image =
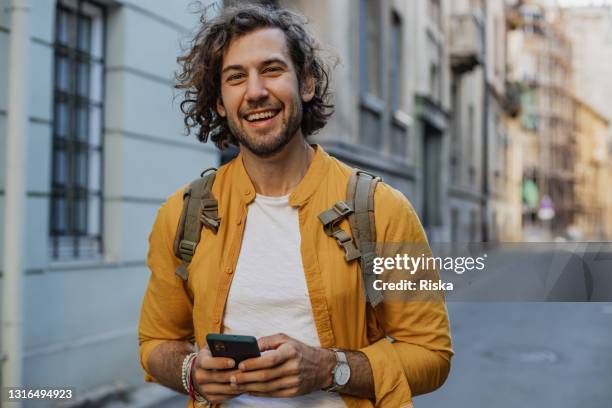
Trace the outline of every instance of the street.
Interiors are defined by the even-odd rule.
[[[487,407],[504,408],[508,407],[605,408],[612,406],[612,303],[536,303],[448,302],[448,308],[451,322],[455,353],[449,378],[441,389],[431,394],[414,398],[415,407],[421,408],[460,407]]]

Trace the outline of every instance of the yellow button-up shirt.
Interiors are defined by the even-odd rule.
[[[303,179],[289,196],[289,204],[298,207],[302,262],[315,323],[321,347],[361,351],[368,357],[373,373],[376,397],[374,401],[342,395],[347,407],[408,407],[412,405],[412,396],[432,391],[441,385],[448,375],[452,353],[447,311],[444,302],[386,301],[377,306],[375,311],[366,304],[358,262],[346,263],[343,250],[325,233],[317,216],[338,201],[345,200],[347,183],[352,169],[331,157],[319,146],[315,146],[316,152],[312,162]],[[221,332],[223,325],[224,309],[240,251],[248,205],[255,199],[255,190],[240,156],[219,169],[212,191],[218,202],[221,225],[216,234],[204,227],[201,239],[190,265],[187,286],[175,272],[181,261],[173,254],[173,243],[183,204],[183,188],[172,195],[159,211],[149,239],[148,265],[151,273],[142,307],[139,328],[140,357],[147,381],[156,381],[149,373],[147,364],[150,352],[161,343],[172,340],[194,340],[200,346],[205,345],[205,334]],[[375,195],[375,219],[378,242],[427,243],[426,237],[416,214],[409,202],[401,193],[384,183],[379,183]],[[348,221],[344,220],[339,226],[350,233]]]

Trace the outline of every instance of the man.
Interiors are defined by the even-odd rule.
[[[141,360],[148,381],[156,381],[183,393],[192,386],[196,399],[225,406],[360,407],[411,407],[413,395],[432,391],[443,383],[449,371],[452,352],[445,303],[386,301],[373,308],[365,302],[358,262],[346,263],[342,249],[324,232],[317,216],[338,201],[344,200],[351,169],[326,154],[320,146],[307,144],[306,137],[323,127],[333,108],[328,102],[327,72],[311,36],[304,31],[302,19],[294,13],[255,6],[222,9],[217,17],[204,22],[187,55],[181,59],[183,70],[177,77],[186,97],[182,105],[188,127],[197,129],[200,141],[213,140],[217,146],[240,145],[240,156],[218,170],[212,192],[217,200],[221,222],[217,233],[205,228],[190,266],[186,285],[175,272],[182,262],[173,254],[172,245],[183,205],[183,188],[176,192],[160,209],[150,237],[148,264],[152,272],[142,308],[139,335]],[[379,242],[427,242],[417,216],[403,194],[380,182],[375,192],[375,222]],[[263,356],[243,361],[237,368],[232,359],[212,357],[205,345],[207,333],[255,335]],[[348,365],[344,381],[337,378],[338,367]],[[191,369],[184,364],[194,358]],[[345,220],[339,225],[350,231]]]

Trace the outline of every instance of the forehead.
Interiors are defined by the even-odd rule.
[[[260,28],[232,40],[225,52],[223,58],[223,68],[229,65],[241,65],[243,66],[254,65],[272,58],[278,58],[284,60],[289,64],[291,63],[287,47],[285,35],[281,29],[277,28],[265,27],[267,28]]]

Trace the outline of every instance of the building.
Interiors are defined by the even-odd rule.
[[[516,232],[520,230],[520,202],[510,198],[515,190],[516,180],[511,179],[511,159],[513,144],[509,136],[506,117],[511,114],[508,103],[509,94],[513,89],[506,86],[506,9],[504,1],[466,1],[451,2],[451,27],[449,34],[452,73],[451,90],[453,131],[451,136],[449,197],[451,205],[450,213],[451,241],[513,241],[521,238]]]
[[[336,113],[324,130],[313,139],[322,144],[331,154],[352,165],[375,173],[404,193],[411,201],[421,218],[431,240],[447,240],[449,236],[447,199],[448,183],[448,141],[450,110],[448,53],[446,43],[448,0],[399,1],[395,0],[326,1],[322,0],[281,0],[277,4],[298,10],[307,16],[322,43],[330,46],[329,53],[338,57],[340,61],[333,74]]]
[[[574,89],[577,96],[591,106],[596,106],[601,113],[608,119],[612,119],[612,106],[609,102],[607,92],[601,90],[612,89],[612,79],[609,74],[612,70],[612,6],[586,6],[582,7],[563,8],[561,16],[565,31],[573,45]]]
[[[562,24],[558,18],[553,19],[547,9],[534,1],[521,1],[511,9],[512,30],[508,33],[510,66],[509,76],[511,81],[517,83],[521,90],[520,134],[515,135],[521,139],[523,162],[523,196],[537,197],[534,202],[524,200],[523,231],[525,240],[551,239],[557,237],[567,237],[568,227],[572,225],[576,211],[575,194],[575,145],[576,141],[575,110],[573,94],[572,45],[562,29]]]
[[[612,212],[612,203],[609,192],[612,181],[612,174],[610,170],[610,156],[608,140],[610,121],[590,106],[577,99],[576,102],[578,139],[575,170],[576,174],[576,190],[577,212],[574,224],[574,233],[577,239],[588,241],[603,241],[612,239],[612,231],[610,227],[610,216]]]
[[[573,44],[574,89],[578,98],[582,101],[579,115],[585,120],[578,119],[578,127],[582,129],[585,123],[597,123],[602,124],[602,120],[612,121],[612,107],[608,99],[608,90],[612,88],[612,79],[609,74],[612,70],[612,8],[608,6],[594,6],[566,8],[562,10],[562,18],[567,33]],[[608,205],[604,212],[603,221],[608,239],[610,239],[610,233],[612,226],[612,211]],[[607,157],[612,157],[612,126],[609,126],[606,142]],[[612,190],[603,186],[601,191],[607,192],[608,196],[605,202],[612,203]],[[588,114],[591,110],[587,106],[596,107],[598,113]],[[608,175],[612,165],[607,159]]]
[[[3,0],[0,9],[0,219],[2,248],[8,248],[10,219],[17,214],[5,214],[6,201],[20,196],[21,187],[7,186],[25,173],[23,223],[18,223],[19,231],[25,235],[21,269],[5,269],[6,265],[15,265],[14,253],[0,253],[2,273],[0,284],[3,288],[16,282],[23,290],[0,295],[3,300],[3,342],[2,386],[22,384],[55,387],[71,385],[81,397],[91,391],[127,387],[142,384],[142,372],[137,359],[137,325],[140,305],[149,273],[145,264],[147,237],[158,208],[166,197],[205,168],[218,164],[218,154],[212,146],[198,144],[191,138],[180,138],[183,132],[182,117],[174,100],[173,81],[180,41],[186,39],[199,16],[189,13],[188,2],[145,2],[133,0],[93,1],[81,0],[29,1],[29,9],[22,9],[20,1]],[[8,167],[7,149],[17,142],[28,143],[22,167]],[[14,39],[24,39],[26,59],[8,58]],[[15,117],[27,124],[23,133],[8,132]],[[25,104],[8,95],[26,94]],[[20,310],[22,320],[14,322],[14,310]]]

